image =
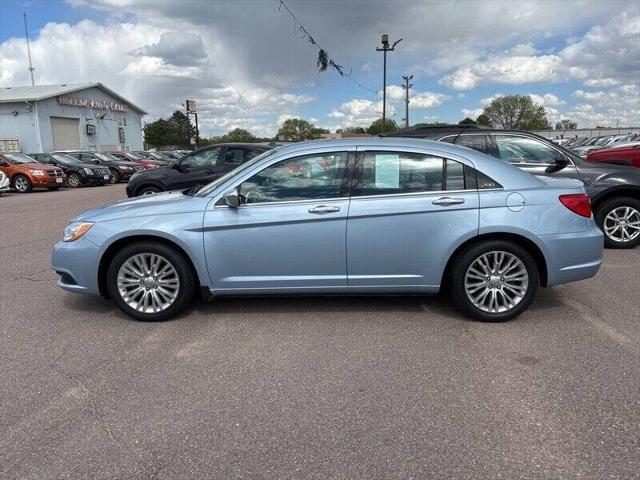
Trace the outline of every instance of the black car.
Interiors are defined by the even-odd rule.
[[[111,175],[110,183],[117,183],[121,181],[126,181],[135,173],[144,169],[144,167],[134,162],[120,160],[112,155],[104,153],[88,151],[64,151],[55,153],[63,153],[71,156],[85,163],[89,163],[109,168]]]
[[[74,188],[82,186],[101,186],[111,181],[111,173],[109,168],[83,162],[69,155],[58,153],[49,154],[45,153],[28,154],[37,161],[43,163],[60,167],[68,177],[68,186]]]
[[[600,163],[590,163],[574,153],[536,134],[517,130],[503,130],[470,126],[444,126],[442,127],[417,127],[398,131],[387,135],[428,139],[446,142],[468,147],[512,163],[516,166],[535,175],[575,178],[582,181],[591,200],[595,220],[605,234],[605,246],[612,248],[632,248],[640,243],[640,226],[636,223],[640,215],[640,171],[631,167]]]
[[[273,146],[261,144],[250,144],[231,143],[213,145],[196,150],[169,166],[146,170],[137,174],[131,178],[126,188],[127,196],[132,197],[165,191],[189,188],[199,185],[205,185],[245,162],[273,148]]]

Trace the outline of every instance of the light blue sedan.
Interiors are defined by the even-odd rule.
[[[476,320],[493,321],[511,320],[530,305],[539,286],[548,287],[595,276],[602,261],[603,236],[592,219],[589,201],[579,180],[536,177],[502,161],[467,148],[436,142],[398,138],[362,138],[346,140],[310,142],[277,147],[197,191],[171,192],[114,202],[79,215],[65,229],[63,240],[53,248],[52,263],[60,287],[69,291],[111,297],[125,314],[140,320],[165,320],[183,311],[198,290],[208,298],[224,295],[401,293],[434,294],[446,285],[460,310]]]

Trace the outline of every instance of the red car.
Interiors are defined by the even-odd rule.
[[[635,142],[624,145],[603,149],[596,150],[588,153],[587,157],[587,161],[594,162],[613,163],[615,164],[630,165],[640,169],[640,142]]]
[[[162,161],[149,159],[135,153],[131,152],[115,151],[116,152],[105,152],[119,159],[133,162],[137,163],[141,165],[146,169],[150,169],[169,165],[168,162],[164,162]]]

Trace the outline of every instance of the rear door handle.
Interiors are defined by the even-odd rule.
[[[333,206],[321,205],[308,209],[309,213],[318,214],[324,214],[336,212],[340,211],[340,207],[338,206]]]
[[[466,201],[462,198],[454,197],[441,197],[439,198],[434,200],[431,202],[435,205],[449,206],[452,205],[462,204]]]

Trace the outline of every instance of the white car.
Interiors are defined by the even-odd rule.
[[[9,191],[10,187],[10,181],[8,177],[4,172],[0,171],[0,195],[4,192]]]

